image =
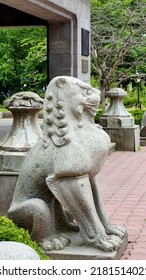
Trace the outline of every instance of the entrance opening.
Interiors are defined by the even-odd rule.
[[[0,4],[0,15],[1,13],[0,22],[0,88],[0,103],[2,103],[4,99],[17,92],[22,91],[33,91],[43,97],[48,81],[48,74],[47,41],[47,27],[48,23],[46,21],[17,10],[6,5]]]
[[[22,11],[18,1],[13,1],[13,8],[4,4],[0,4],[0,15],[1,13],[0,22],[0,66],[3,72],[3,76],[0,76],[0,93],[6,91],[9,95],[9,91],[17,92],[20,90],[31,90],[41,94],[50,80],[56,76],[65,75],[77,76],[77,25],[76,18],[73,14],[67,13],[62,16],[57,8],[52,12],[51,7],[45,10],[40,7],[36,4],[28,1],[27,5],[22,5]],[[11,44],[8,49],[6,43],[4,44],[4,39]],[[17,74],[12,71],[16,70],[16,61],[19,62],[17,66]],[[11,80],[11,87],[7,86],[7,81]],[[21,55],[19,54],[18,45],[21,45]],[[2,58],[5,59],[2,69]],[[15,47],[11,46],[16,43]],[[17,60],[17,55],[20,58]],[[14,84],[16,86],[13,90]],[[23,48],[24,54],[22,51]]]

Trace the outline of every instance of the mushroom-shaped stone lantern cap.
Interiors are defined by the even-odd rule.
[[[110,98],[110,104],[109,106],[103,115],[101,116],[100,121],[100,125],[102,125],[104,127],[115,127],[113,128],[120,127],[133,127],[134,125],[134,119],[124,106],[123,101],[127,94],[122,88],[112,88],[111,90],[106,93],[106,96]]]
[[[40,111],[43,107],[43,99],[39,97],[36,93],[32,92],[19,92],[13,95],[12,95],[10,99],[4,101],[4,104],[5,108],[10,109],[8,110],[15,109],[20,109],[20,107],[22,107],[30,109],[30,108],[35,109],[40,109]]]
[[[122,99],[127,96],[127,92],[125,91],[121,88],[114,88],[110,89],[107,93],[106,96],[111,97],[121,97]]]
[[[131,116],[127,111],[123,104],[123,100],[127,95],[126,91],[125,91],[121,88],[112,88],[111,90],[106,93],[106,96],[110,98],[111,101],[109,106],[107,110],[103,115],[106,116],[114,116],[129,117]]]
[[[38,140],[38,139],[42,137],[42,130],[40,127],[38,120],[38,115],[39,111],[43,109],[43,99],[39,97],[36,93],[32,92],[21,92],[14,94],[10,99],[5,101],[4,104],[5,107],[12,112],[13,117],[13,121],[12,126],[9,132],[6,136],[2,141],[0,148],[1,150],[12,151],[28,151]]]

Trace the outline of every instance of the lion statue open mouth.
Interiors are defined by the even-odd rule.
[[[44,104],[43,137],[31,150],[27,155],[20,173],[8,215],[14,222],[20,226],[28,229],[33,239],[40,243],[45,250],[62,249],[69,244],[69,238],[62,234],[70,230],[74,232],[79,230],[81,235],[83,244],[107,251],[112,251],[118,248],[121,240],[126,232],[123,228],[112,226],[105,211],[100,195],[97,177],[98,172],[100,171],[109,150],[110,140],[108,135],[94,123],[94,119],[100,100],[100,92],[89,85],[75,78],[66,76],[61,76],[53,79],[50,83],[47,89]]]

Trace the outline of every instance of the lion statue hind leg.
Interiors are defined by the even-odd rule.
[[[38,198],[32,198],[18,204],[13,204],[8,211],[8,217],[13,220],[13,222],[17,224],[20,227],[22,227],[28,230],[30,234],[32,239],[37,241],[38,242],[39,242],[47,236],[49,231],[50,217],[50,212],[47,203],[46,203],[42,200]]]
[[[107,235],[104,227],[101,222],[99,217],[98,217],[94,202],[93,196],[90,183],[88,176],[84,175],[85,176],[72,177],[68,177],[56,180],[54,177],[54,181],[48,177],[46,180],[47,185],[51,191],[61,204],[68,212],[72,214],[76,221],[79,227],[83,242],[86,245],[101,249],[105,251],[112,251],[120,247],[119,242],[119,237]]]

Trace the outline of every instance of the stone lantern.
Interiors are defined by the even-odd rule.
[[[110,98],[110,104],[106,112],[101,116],[100,120],[100,124],[110,137],[112,142],[115,142],[117,150],[126,151],[126,150],[133,151],[137,151],[140,144],[139,130],[139,126],[134,124],[134,119],[132,115],[128,112],[124,106],[123,101],[127,94],[123,89],[119,88],[114,88],[109,91],[106,94],[107,97]]]
[[[5,100],[4,104],[5,108],[6,108],[11,111],[13,117],[13,121],[11,129],[2,141],[0,145],[0,150],[11,151],[20,151],[25,152],[29,150],[38,140],[42,135],[42,131],[39,124],[38,119],[38,115],[40,110],[42,110],[43,106],[43,99],[40,98],[36,93],[30,92],[21,92],[13,95],[9,100]]]
[[[13,195],[19,173],[20,170],[27,153],[33,146],[42,136],[42,132],[41,128],[39,124],[38,117],[39,112],[43,107],[43,100],[36,93],[30,92],[21,92],[15,94],[8,100],[6,100],[4,104],[7,109],[11,111],[13,118],[12,125],[8,133],[0,143],[0,215],[7,215],[7,211],[9,208]]]

